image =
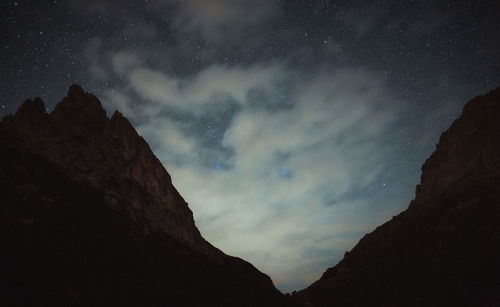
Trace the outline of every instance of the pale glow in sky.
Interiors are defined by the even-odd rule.
[[[137,109],[125,94],[107,91],[104,102],[110,107],[124,110],[124,115],[139,123],[138,130],[151,144],[173,178],[173,182],[192,208],[197,224],[205,238],[228,254],[244,258],[271,276],[276,284],[286,290],[307,285],[315,280],[363,235],[407,205],[413,193],[413,185],[402,186],[395,182],[394,186],[406,190],[394,198],[384,180],[391,179],[398,170],[391,163],[398,142],[392,141],[389,133],[397,122],[399,101],[381,78],[363,68],[321,69],[308,79],[279,64],[246,67],[213,65],[188,79],[177,79],[164,72],[143,67],[136,59],[118,54],[112,57],[116,73],[127,79],[129,88],[150,103]],[[205,139],[191,133],[185,121],[170,118],[161,111],[166,107],[173,107],[196,118],[211,117],[216,121],[229,109],[235,108],[220,139],[220,149],[206,144]],[[252,101],[252,95],[257,96],[262,100]]]

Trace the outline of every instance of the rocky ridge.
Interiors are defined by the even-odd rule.
[[[202,238],[194,223],[192,212],[184,200],[173,186],[169,175],[143,138],[139,136],[127,119],[118,111],[108,118],[98,99],[93,95],[85,92],[77,85],[72,85],[66,97],[55,108],[51,114],[46,113],[43,101],[39,98],[25,101],[15,115],[7,117],[3,120],[0,129],[17,138],[23,147],[36,154],[47,158],[52,162],[63,168],[68,176],[78,181],[88,183],[97,188],[105,191],[106,201],[113,207],[119,207],[123,198],[132,204],[125,209],[134,222],[146,233],[153,232],[163,232],[187,244],[192,248],[215,257],[222,254]]]

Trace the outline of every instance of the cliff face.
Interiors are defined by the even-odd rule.
[[[500,302],[500,264],[498,260],[500,255],[500,88],[490,93],[476,98],[466,104],[461,115],[441,137],[435,151],[427,160],[422,168],[421,182],[416,189],[416,197],[407,210],[363,237],[357,245],[334,267],[328,269],[318,281],[293,297],[310,306],[497,306]]]
[[[143,139],[118,111],[109,119],[96,97],[73,85],[64,100],[57,105],[51,114],[47,114],[41,99],[27,100],[15,115],[4,118],[0,124],[0,193],[2,232],[6,252],[0,260],[2,277],[10,286],[3,289],[2,297],[10,299],[11,303],[73,305],[112,305],[233,306],[284,305],[284,296],[275,289],[270,278],[243,260],[225,255],[202,238],[194,223],[191,210],[173,186],[169,175]]]
[[[170,177],[142,137],[138,135],[127,119],[117,112],[109,119],[97,98],[83,91],[79,86],[73,85],[62,102],[58,104],[50,115],[46,114],[43,102],[39,99],[26,101],[14,116],[3,120],[1,127],[5,132],[19,139],[21,145],[29,151],[47,158],[55,164],[63,168],[69,177],[80,182],[85,182],[105,192],[106,201],[118,208],[124,198],[132,204],[125,208],[131,218],[146,232],[162,232],[186,243],[193,248],[215,256],[218,252],[203,239],[194,224],[191,210],[173,186]]]

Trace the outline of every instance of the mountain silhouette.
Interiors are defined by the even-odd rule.
[[[435,151],[423,165],[421,180],[409,208],[365,236],[335,267],[327,269],[320,279],[307,288],[292,295],[284,295],[274,287],[269,277],[244,260],[226,255],[203,238],[195,225],[191,210],[172,184],[171,178],[145,141],[118,111],[108,118],[98,99],[72,84],[67,95],[50,114],[46,113],[43,101],[38,98],[25,101],[16,113],[5,117],[0,123],[0,216],[2,251],[0,258],[0,271],[3,286],[0,295],[3,306],[49,305],[54,306],[413,306],[497,306],[500,302],[499,261],[500,247],[500,88],[467,102],[462,114],[441,137]]]

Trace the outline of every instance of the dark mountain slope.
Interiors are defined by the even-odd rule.
[[[221,253],[203,239],[194,224],[191,210],[173,186],[170,177],[142,137],[138,135],[130,123],[119,112],[115,112],[110,120],[96,97],[83,91],[79,86],[72,85],[68,94],[55,108],[51,114],[46,114],[44,104],[40,99],[28,100],[23,104],[15,115],[4,118],[0,126],[4,133],[17,139],[20,146],[33,153],[45,157],[63,169],[65,174],[79,182],[85,182],[105,192],[106,201],[114,206],[121,206],[120,198],[127,199],[132,205],[124,208],[135,221],[146,232],[155,231],[165,233],[188,244],[193,248],[216,257]]]
[[[311,306],[500,306],[500,100],[500,88],[490,93],[476,98],[466,104],[461,115],[441,137],[436,149],[422,167],[421,183],[417,186],[415,199],[408,209],[363,238],[335,267],[328,269],[318,281],[293,297]]]
[[[286,304],[285,297],[275,289],[268,277],[243,260],[225,255],[203,239],[194,225],[191,211],[172,185],[169,176],[143,140],[118,112],[108,119],[96,98],[73,85],[68,95],[50,115],[45,113],[43,103],[38,99],[26,101],[15,115],[4,118],[0,125],[0,214],[2,251],[0,258],[0,273],[2,284],[0,301],[3,306],[28,305],[72,306],[76,305],[105,306],[125,305],[134,306],[280,306]]]

